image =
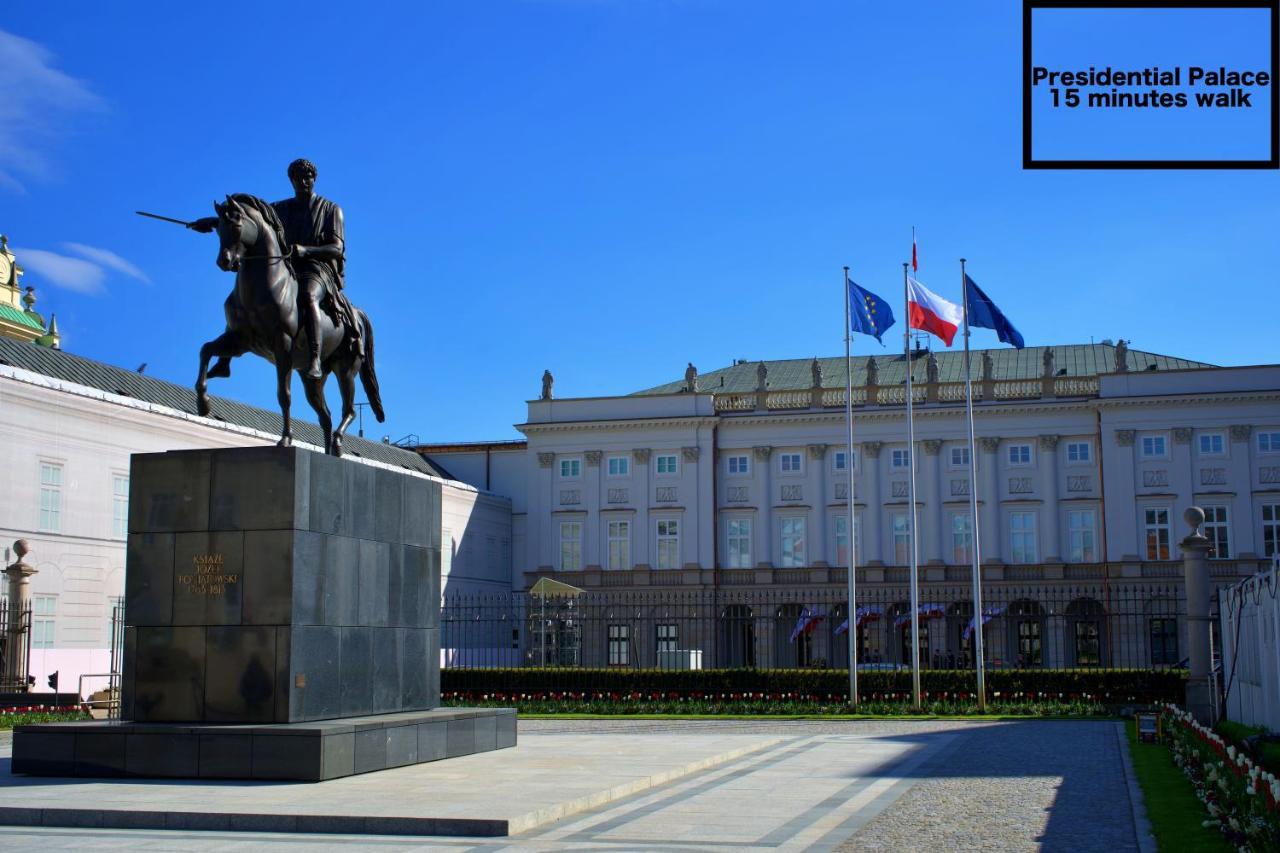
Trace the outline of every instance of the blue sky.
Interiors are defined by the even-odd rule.
[[[365,423],[367,435],[435,441],[513,438],[544,367],[555,372],[558,397],[621,394],[679,378],[689,360],[705,372],[733,361],[842,353],[841,265],[849,264],[860,284],[896,300],[913,224],[920,230],[921,280],[943,296],[958,297],[958,256],[1034,345],[1126,337],[1133,347],[1222,364],[1280,362],[1275,333],[1280,196],[1274,171],[1022,171],[1021,166],[1021,16],[1019,3],[753,2],[749,0],[512,0],[326,6],[310,17],[270,4],[150,4],[11,8],[0,28],[0,228],[19,252],[45,311],[56,311],[67,350],[186,384],[193,381],[199,344],[221,332],[221,306],[232,280],[214,266],[216,238],[133,216],[136,208],[195,218],[228,192],[248,191],[273,199],[289,195],[285,165],[303,155],[319,165],[318,191],[342,204],[346,213],[349,293],[373,318],[388,424]],[[213,391],[273,409],[272,369],[264,362],[244,358]],[[1206,33],[1218,56],[1224,39],[1201,21],[1161,25],[1168,55],[1196,54]],[[1112,64],[1125,43],[1082,22],[1044,42],[1063,51],[1072,32]],[[1097,127],[1066,128],[1081,143],[1097,135]]]

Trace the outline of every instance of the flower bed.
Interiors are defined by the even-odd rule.
[[[78,705],[59,706],[55,707],[46,705],[32,705],[0,709],[0,729],[9,729],[19,725],[50,722],[64,722],[90,718],[88,714]]]
[[[480,707],[514,707],[522,713],[620,715],[654,714],[669,715],[827,715],[852,713],[844,694],[766,693],[716,693],[559,691],[507,692],[444,691],[441,702],[446,705]],[[989,698],[985,714],[1016,716],[1099,716],[1108,714],[1107,706],[1096,697],[1022,694],[1002,696],[997,693]],[[922,693],[922,706],[919,712],[912,712],[909,693],[869,697],[860,702],[857,713],[875,715],[970,715],[980,713],[972,693],[944,693]]]
[[[1161,716],[1162,734],[1173,750],[1175,763],[1191,781],[1209,816],[1204,825],[1218,827],[1226,839],[1238,849],[1253,851],[1274,851],[1280,849],[1280,779],[1252,762],[1246,755],[1209,728],[1201,725],[1188,713],[1172,705],[1164,705]]]

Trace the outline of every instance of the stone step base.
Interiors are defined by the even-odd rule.
[[[431,710],[288,724],[252,725],[148,723],[121,721],[59,723],[18,726],[14,732],[11,771],[16,774],[51,776],[320,781],[516,746],[516,715],[514,709],[439,708]]]

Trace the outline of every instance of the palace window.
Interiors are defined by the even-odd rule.
[[[55,634],[56,595],[34,595],[32,601],[32,648],[54,648]]]
[[[625,520],[616,520],[607,522],[607,533],[608,557],[607,568],[611,570],[625,570],[631,568],[630,555],[630,522]]]
[[[954,447],[950,449],[950,467],[955,469],[968,468],[970,461],[969,447]]]
[[[1165,436],[1161,435],[1152,435],[1142,437],[1141,450],[1141,455],[1145,458],[1165,458],[1167,455],[1167,444]]]
[[[751,568],[751,520],[747,518],[732,518],[728,520],[727,535],[727,558],[728,568]]]
[[[1075,658],[1076,666],[1097,666],[1101,663],[1100,648],[1101,648],[1099,626],[1097,621],[1082,621],[1074,622]]]
[[[1031,444],[1011,444],[1007,446],[1008,456],[1008,461],[1011,466],[1025,466],[1031,464]]]
[[[1210,559],[1226,559],[1231,558],[1228,510],[1227,506],[1204,506],[1205,518],[1203,534],[1210,540],[1211,548],[1209,555]]]
[[[911,542],[911,535],[908,517],[906,513],[894,513],[891,518],[894,554],[894,565],[906,565],[910,564]]]
[[[672,453],[668,455],[660,455],[656,457],[656,466],[657,474],[662,475],[676,475],[678,472],[678,457]]]
[[[789,452],[779,454],[780,466],[781,473],[802,473],[802,454]]]
[[[904,469],[910,467],[910,449],[894,449],[891,453],[891,467],[897,469]]]
[[[973,536],[972,521],[969,512],[957,512],[951,514],[952,564],[962,565],[971,563],[973,558]]]
[[[657,569],[674,569],[679,568],[679,521],[675,519],[659,519],[657,523]]]
[[[840,472],[847,471],[849,467],[848,463],[849,457],[848,452],[844,450],[836,450],[833,455],[833,470]],[[856,469],[857,458],[855,453],[854,458],[854,466]]]
[[[805,517],[788,517],[780,519],[780,545],[781,549],[780,562],[780,567],[800,567],[806,565]]]
[[[1170,511],[1168,507],[1145,507],[1144,512],[1144,535],[1146,556],[1146,560],[1170,560]]]
[[[38,529],[43,532],[61,532],[61,516],[63,469],[59,464],[40,462],[40,496]]]
[[[576,458],[569,458],[560,460],[560,478],[567,479],[578,478],[581,474],[581,460]]]
[[[746,455],[736,455],[728,457],[727,466],[728,474],[737,476],[748,475],[750,472],[750,457]]]
[[[560,522],[560,567],[561,571],[580,571],[582,567],[582,522]]]
[[[833,517],[833,527],[835,544],[836,562],[838,566],[848,566],[849,557],[848,546],[849,541],[848,532],[848,517],[845,513]]]
[[[1224,455],[1225,449],[1224,437],[1222,433],[1204,433],[1198,436],[1199,455],[1204,456],[1220,456]]]
[[[1069,442],[1066,446],[1067,462],[1075,464],[1086,463],[1091,462],[1091,444],[1088,442]]]
[[[656,632],[656,652],[660,655],[665,652],[672,653],[678,650],[678,624],[659,624],[655,626]]]
[[[1011,512],[1009,517],[1010,523],[1011,547],[1011,559],[1013,563],[1028,564],[1037,562],[1036,514],[1032,512]]]
[[[626,456],[614,456],[607,459],[607,475],[611,477],[624,477],[629,476],[629,467],[630,459]]]
[[[1280,431],[1267,431],[1257,433],[1257,445],[1259,453],[1280,453]]]
[[[1149,622],[1149,633],[1152,665],[1160,665],[1171,666],[1179,663],[1177,621],[1174,617],[1162,617],[1160,618],[1151,618]]]
[[[1072,510],[1067,512],[1069,542],[1068,561],[1073,562],[1096,562],[1096,513],[1092,510]]]
[[[1264,557],[1269,557],[1280,554],[1280,503],[1263,504],[1261,508]]]
[[[629,666],[629,625],[623,624],[609,624],[608,629],[608,665],[613,666]]]
[[[127,537],[128,516],[129,477],[115,473],[112,477],[112,536],[117,539],[123,539]]]

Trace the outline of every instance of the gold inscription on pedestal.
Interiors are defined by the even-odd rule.
[[[195,554],[192,559],[191,573],[177,575],[179,587],[190,594],[208,596],[225,594],[227,586],[238,583],[240,579],[239,573],[225,573],[224,555],[220,553]]]

